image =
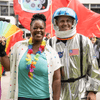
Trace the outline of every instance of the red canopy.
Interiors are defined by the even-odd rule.
[[[92,37],[93,35],[93,33],[96,37],[100,37],[100,14],[94,12],[88,9],[83,5],[81,5],[83,4],[78,1],[80,0],[71,0],[69,4],[68,3],[68,7],[73,9],[77,14],[78,18],[77,31],[79,33],[84,35],[88,37]]]

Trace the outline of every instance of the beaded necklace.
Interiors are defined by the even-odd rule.
[[[34,56],[34,62],[32,58],[31,59],[31,54],[33,54],[33,51],[32,46],[33,48],[32,43],[33,45],[32,41],[32,37],[31,37],[28,42],[29,46],[28,44],[28,53],[27,51],[26,59],[24,59],[28,62],[26,63],[27,65],[26,69],[29,70],[28,75],[31,80],[34,79],[32,78],[36,76],[34,74],[34,70],[36,67],[35,66],[38,60],[39,60],[39,56],[41,55],[42,51],[44,51],[44,48],[46,44],[46,42],[47,41],[43,40],[39,48],[39,51],[35,53],[37,54]]]

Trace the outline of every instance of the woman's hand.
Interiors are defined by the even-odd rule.
[[[6,42],[6,38],[4,37],[0,37],[0,54],[1,58],[3,56],[5,56],[5,52]]]
[[[87,100],[96,100],[96,94],[92,93],[94,92],[89,92],[87,96]]]
[[[0,38],[0,43],[2,43],[2,45],[5,45],[6,38],[3,36],[1,37]]]

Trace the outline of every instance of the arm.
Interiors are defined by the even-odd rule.
[[[53,89],[53,100],[59,100],[60,99],[60,95],[61,85],[61,79],[60,68],[58,69],[54,72],[53,81],[53,87],[52,85]]]
[[[10,61],[7,55],[6,55],[2,57],[1,58],[1,63],[6,71],[10,71]]]
[[[7,55],[6,54],[5,49],[6,45],[6,41],[5,43],[6,39],[3,37],[1,38],[0,39],[0,57],[1,63],[7,72],[8,71],[10,70],[10,61]]]

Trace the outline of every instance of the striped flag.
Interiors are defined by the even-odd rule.
[[[69,50],[69,56],[78,55],[79,55],[79,49],[71,49],[73,50]]]

